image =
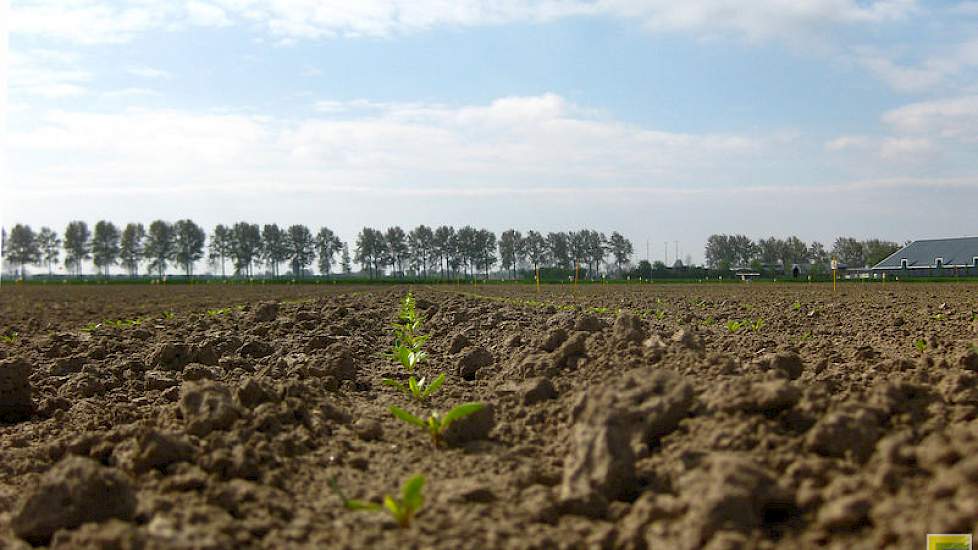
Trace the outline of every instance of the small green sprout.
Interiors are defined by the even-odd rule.
[[[921,338],[914,340],[913,346],[921,353],[924,353],[927,347],[927,344],[925,340]]]
[[[394,416],[403,421],[427,430],[435,447],[443,446],[444,442],[443,437],[450,425],[456,421],[475,413],[486,407],[483,403],[471,402],[458,405],[443,415],[436,412],[431,413],[427,419],[420,418],[403,409],[392,405],[389,410]]]
[[[418,334],[422,323],[422,318],[416,311],[415,301],[410,291],[402,301],[398,318],[400,322],[393,324],[395,340],[390,353],[389,357],[401,364],[407,372],[413,373],[417,365],[425,361],[427,353],[421,349],[430,336]]]
[[[8,344],[14,344],[17,339],[19,335],[17,332],[11,332],[6,335],[0,335],[0,342]]]
[[[401,489],[401,497],[398,499],[389,495],[385,495],[383,504],[360,500],[348,499],[339,487],[335,477],[329,480],[330,488],[341,500],[344,507],[349,510],[358,511],[369,511],[374,512],[385,511],[391,515],[401,529],[409,528],[412,521],[424,504],[424,497],[422,492],[425,484],[425,477],[419,474],[405,481]]]
[[[938,314],[934,314],[931,318],[936,321],[944,321],[946,318],[945,314],[939,313]]]
[[[170,311],[164,311],[162,314],[162,318],[165,320],[169,320],[175,318],[175,316],[174,312]]]
[[[715,325],[717,321],[711,316],[709,316],[701,322],[704,326],[711,326]]]
[[[739,331],[744,327],[744,323],[742,321],[734,320],[728,320],[724,325],[727,330],[731,333],[735,333]]]
[[[662,320],[664,319],[666,315],[666,311],[664,310],[658,310],[656,311],[655,312],[655,316],[657,320]]]
[[[592,308],[593,313],[601,314],[605,314],[609,313],[610,309],[611,308],[605,307],[596,307]]]
[[[799,338],[799,342],[805,342],[810,341],[813,335],[812,331],[809,330],[802,334]]]
[[[745,322],[753,332],[758,332],[766,324],[763,318],[759,318],[751,322],[746,320]]]
[[[802,305],[799,301],[795,301],[791,306],[791,309],[797,312],[801,310],[802,309]]]
[[[209,309],[206,312],[208,316],[218,316],[228,314],[232,312],[232,308],[228,307],[223,308]]]
[[[90,322],[81,328],[81,332],[92,332],[100,328],[103,324],[94,322]]]
[[[445,383],[445,375],[442,373],[428,384],[423,376],[419,381],[413,376],[409,377],[407,385],[397,380],[386,378],[382,380],[382,383],[395,388],[402,392],[414,397],[417,401],[424,401],[438,390]]]

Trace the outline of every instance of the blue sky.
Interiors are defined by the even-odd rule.
[[[70,219],[129,221],[191,217],[205,226],[242,220],[327,226],[351,240],[362,225],[475,224],[493,229],[566,230],[584,226],[624,232],[644,255],[645,241],[653,242],[653,259],[661,259],[662,241],[680,241],[681,254],[701,259],[703,241],[712,232],[745,232],[753,236],[790,235],[827,242],[842,234],[898,240],[978,233],[974,210],[978,192],[978,2],[929,2],[909,0],[704,1],[624,0],[518,2],[365,0],[358,2],[220,0],[109,2],[101,0],[15,1],[5,8],[10,42],[3,54],[5,139],[3,222],[62,227]]]

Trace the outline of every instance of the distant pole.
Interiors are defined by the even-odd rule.
[[[647,238],[646,247],[646,261],[650,263],[651,265],[650,254],[650,242]]]
[[[664,241],[664,262],[667,267],[669,265],[668,260],[668,241]]]
[[[831,267],[833,275],[833,293],[837,292],[836,291],[837,285],[837,275],[838,261],[834,256],[831,260]]]
[[[535,276],[536,282],[536,289],[538,295],[540,292],[540,272],[539,265],[536,269],[536,278]]]
[[[675,242],[674,240],[675,246],[675,261],[678,261],[679,259],[679,255],[678,240],[676,240]]]

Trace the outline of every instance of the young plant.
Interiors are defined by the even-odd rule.
[[[0,342],[7,344],[13,344],[17,339],[19,335],[17,332],[11,332],[6,335],[0,335]]]
[[[802,308],[802,304],[798,301],[796,301],[792,304],[791,309],[795,311],[797,311],[796,312],[801,310]]]
[[[421,349],[431,335],[422,335],[418,333],[421,327],[422,319],[416,311],[414,296],[409,292],[402,301],[398,318],[399,322],[393,324],[395,340],[389,356],[394,360],[401,364],[408,373],[413,373],[417,365],[425,361],[427,353]]]
[[[766,324],[763,318],[759,318],[751,322],[746,320],[745,322],[752,332],[758,332]]]
[[[428,384],[423,376],[419,381],[413,375],[409,377],[407,385],[399,381],[387,378],[383,379],[381,383],[395,388],[419,401],[424,401],[438,390],[445,383],[445,375],[442,373]]]
[[[725,323],[725,327],[729,333],[736,333],[744,327],[744,323],[742,321],[734,320],[729,320]]]
[[[102,323],[90,322],[80,329],[83,332],[92,332],[102,327]]]
[[[924,339],[920,338],[921,339],[916,339],[913,344],[916,349],[921,353],[924,353],[927,347],[927,343]]]
[[[175,316],[174,312],[170,311],[164,311],[162,314],[162,318],[165,320],[169,320],[175,318]]]
[[[486,406],[482,403],[472,402],[458,405],[443,415],[437,412],[432,412],[427,419],[422,419],[399,407],[391,406],[389,410],[396,417],[405,422],[416,426],[427,431],[435,447],[443,446],[444,442],[443,437],[450,425],[456,421],[482,410]]]
[[[412,521],[425,502],[422,492],[425,482],[424,476],[418,474],[405,481],[401,489],[401,495],[399,499],[386,494],[382,504],[373,502],[349,499],[344,494],[333,477],[329,482],[331,489],[341,500],[344,507],[349,510],[357,511],[388,512],[401,529],[410,527]]]
[[[666,310],[658,310],[655,312],[655,316],[657,320],[661,320],[665,318],[666,314]]]

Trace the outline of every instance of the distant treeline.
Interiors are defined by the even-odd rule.
[[[849,237],[840,237],[836,239],[830,252],[821,243],[814,241],[809,244],[794,236],[783,239],[772,237],[755,241],[744,235],[732,235],[716,234],[709,237],[705,249],[706,264],[708,268],[723,271],[733,268],[751,268],[757,271],[768,270],[773,267],[778,267],[783,270],[794,265],[812,265],[816,271],[826,269],[832,257],[850,268],[861,268],[875,265],[901,248],[899,243],[879,239],[859,240]]]
[[[616,231],[609,236],[591,229],[543,234],[532,230],[524,234],[511,228],[497,236],[489,230],[466,226],[459,229],[449,226],[433,228],[421,224],[408,232],[396,225],[383,231],[366,227],[358,234],[353,252],[331,229],[323,227],[315,235],[306,225],[292,225],[284,229],[275,224],[261,226],[245,222],[215,226],[209,237],[201,226],[188,219],[172,223],[158,219],[147,227],[133,222],[120,229],[110,221],[99,221],[91,231],[85,221],[70,221],[62,235],[45,226],[36,232],[28,225],[19,224],[2,233],[3,257],[25,276],[27,264],[46,268],[50,276],[61,260],[69,273],[81,276],[85,262],[91,260],[96,273],[107,276],[111,267],[121,265],[132,278],[142,272],[163,278],[169,266],[179,267],[188,277],[194,274],[194,266],[205,258],[220,276],[254,277],[256,268],[264,267],[271,276],[279,276],[284,263],[294,277],[311,276],[314,263],[320,274],[327,277],[337,271],[349,275],[355,261],[370,278],[385,276],[440,278],[488,276],[497,264],[514,279],[523,271],[542,269],[577,270],[582,278],[600,278],[602,269],[626,276],[633,250],[632,243]]]

